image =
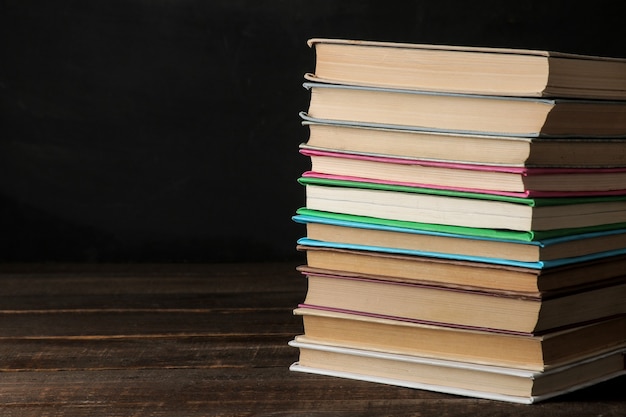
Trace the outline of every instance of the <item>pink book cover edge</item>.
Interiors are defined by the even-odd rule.
[[[496,195],[525,198],[530,197],[573,197],[596,196],[609,196],[626,195],[626,189],[605,191],[581,191],[583,192],[573,191],[569,192],[565,191],[544,191],[528,190],[524,192],[511,192],[457,187],[452,187],[427,184],[391,181],[374,179],[339,175],[327,174],[310,171],[307,171],[302,174],[303,177],[336,180],[374,183],[375,184],[403,186],[465,192]]]
[[[494,172],[503,172],[516,173],[522,175],[539,175],[562,174],[570,173],[574,174],[595,173],[601,174],[606,173],[626,172],[626,167],[612,168],[535,168],[512,166],[502,166],[471,164],[466,164],[458,162],[425,160],[357,154],[346,152],[336,152],[317,149],[303,148],[298,151],[305,156],[318,156],[362,160],[394,164],[411,165],[417,165],[431,167],[466,170]]]

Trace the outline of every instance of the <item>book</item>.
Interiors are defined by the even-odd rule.
[[[617,349],[626,349],[626,315],[538,335],[520,335],[503,332],[484,331],[450,327],[445,325],[431,325],[409,321],[375,317],[366,315],[331,311],[324,309],[296,308],[293,313],[303,319],[304,335],[298,336],[294,340],[341,347],[365,349],[380,352],[411,355],[429,358],[452,360],[538,371],[543,371]]]
[[[567,137],[626,137],[626,101],[611,101],[488,96],[380,88],[317,83],[304,83],[304,87],[310,90],[311,98],[307,114],[315,118],[368,124],[372,126],[468,133],[538,137],[544,136]]]
[[[464,255],[456,253],[434,252],[429,252],[420,250],[400,248],[393,246],[378,246],[366,245],[361,242],[353,243],[311,239],[307,237],[298,239],[298,244],[303,246],[355,250],[368,252],[398,254],[403,255],[426,257],[432,257],[447,260],[452,260],[471,261],[484,263],[516,266],[535,269],[542,269],[570,265],[579,265],[584,262],[626,255],[626,248],[622,247],[617,249],[580,256],[533,262],[527,262],[508,259],[498,258],[491,256],[482,256]]]
[[[625,255],[620,255],[559,266],[542,268],[517,266],[504,263],[493,263],[447,258],[430,257],[319,246],[296,245],[298,250],[306,253],[307,265],[299,267],[300,271],[306,268],[326,273],[370,278],[389,281],[412,282],[439,285],[491,289],[502,291],[522,292],[534,294],[542,294],[560,291],[567,288],[585,287],[600,282],[614,279],[625,275],[626,259]]]
[[[512,96],[530,96],[577,97],[599,99],[626,99],[626,59],[591,56],[536,50],[416,44],[354,40],[314,38],[308,41],[309,46],[315,49],[315,74],[308,74],[308,78],[327,82],[424,90]]]
[[[301,111],[302,120],[309,132],[306,144],[314,148],[377,156],[411,158],[425,160],[439,160],[490,165],[541,167],[626,167],[626,138],[537,138],[517,136],[487,135],[441,132],[410,129],[383,128],[345,122],[314,119]]]
[[[580,257],[597,254],[600,258],[626,249],[626,228],[594,231],[590,230],[563,236],[550,237],[533,240],[527,239],[523,236],[509,235],[496,230],[472,229],[456,230],[437,225],[426,226],[420,223],[397,221],[336,213],[331,213],[301,208],[293,218],[294,222],[305,225],[307,238],[313,241],[326,242],[333,242],[345,245],[357,245],[367,247],[380,247],[397,249],[399,253],[410,253],[414,251],[423,256],[431,256],[448,255],[454,258],[498,260],[505,264],[509,261],[536,264],[540,267],[544,267],[554,261],[566,259],[574,261]]]
[[[289,343],[301,351],[291,370],[522,403],[532,403],[626,374],[626,134],[626,60],[539,51],[314,39],[308,42],[317,49],[315,74],[306,74],[304,87],[310,91],[310,105],[300,116],[310,135],[299,151],[311,160],[311,168],[298,181],[305,187],[306,204],[292,219],[306,226],[306,235],[296,242],[308,261],[296,269],[309,281],[305,298],[293,313],[303,318],[304,332]]]
[[[386,226],[407,228],[425,231],[464,235],[472,237],[481,237],[505,240],[513,240],[523,242],[536,242],[556,238],[567,238],[572,236],[590,233],[599,233],[615,231],[626,228],[626,223],[613,223],[577,228],[522,231],[506,229],[496,229],[468,227],[440,224],[398,220],[346,214],[347,213],[328,212],[302,207],[295,213],[310,216],[341,219],[357,219],[362,222]],[[306,183],[306,171],[300,181]],[[311,179],[315,184],[319,178],[313,176]],[[518,201],[514,197],[511,201]],[[325,180],[319,183],[326,183]]]
[[[615,282],[548,296],[469,288],[461,288],[383,280],[354,276],[325,274],[309,271],[304,274],[308,280],[308,290],[302,307],[321,308],[342,312],[370,315],[376,317],[410,320],[428,324],[442,324],[479,330],[486,329],[523,334],[535,334],[609,318],[626,314],[626,282],[624,278]]]
[[[626,194],[626,168],[537,168],[502,166],[495,166],[438,161],[410,159],[398,157],[385,157],[332,151],[300,145],[300,153],[310,158],[312,171],[333,178],[404,185],[418,187],[449,189],[481,193],[497,193],[521,196],[568,196],[613,195]]]
[[[311,176],[302,176],[299,180],[306,188],[306,207],[314,210],[405,221],[410,221],[468,227],[525,231],[562,229],[614,224],[626,222],[626,196],[583,197],[577,198],[520,198],[497,195],[425,188],[358,181],[336,180]]]
[[[586,387],[625,374],[624,352],[619,350],[607,353],[542,372],[531,371],[463,362],[387,353],[325,345],[294,340],[290,342],[291,346],[299,349],[299,360],[290,366],[290,370],[295,371],[399,386],[472,397],[528,404],[537,402]]]

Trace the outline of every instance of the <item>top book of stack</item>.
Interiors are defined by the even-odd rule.
[[[450,47],[319,39],[310,41],[316,48],[316,74],[307,74],[304,86],[311,91],[310,107],[304,116],[319,122],[368,127],[421,131],[525,137],[600,138],[626,138],[626,60],[498,49]]]
[[[448,46],[315,38],[307,43],[316,50],[316,65],[315,74],[306,74],[307,79],[318,82],[454,93],[502,96],[568,98],[611,100],[626,100],[626,59],[601,57],[533,50]]]

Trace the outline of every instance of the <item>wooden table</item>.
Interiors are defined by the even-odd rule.
[[[291,310],[305,297],[306,283],[291,263],[264,264],[162,265],[0,265],[0,352],[2,372],[0,376],[0,416],[220,416],[568,416],[626,416],[626,378],[620,378],[544,403],[529,406],[495,402],[362,382],[289,372],[288,368],[299,353],[286,343],[302,330],[301,319],[292,315]]]

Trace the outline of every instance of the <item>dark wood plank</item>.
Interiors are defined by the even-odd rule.
[[[474,416],[549,416],[562,417],[600,415],[607,417],[623,416],[623,402],[616,396],[617,389],[623,390],[624,379],[601,385],[592,398],[589,393],[581,392],[578,396],[529,406],[458,397],[430,392],[322,377],[289,373],[284,367],[242,369],[226,367],[216,367],[211,369],[152,369],[129,372],[115,370],[58,372],[6,373],[0,382],[0,411],[26,410],[44,412],[48,415],[107,415],[111,417],[129,415],[242,416],[256,415],[279,416]],[[56,413],[50,412],[57,404],[64,407]]]
[[[611,417],[626,415],[625,378],[620,378],[543,403],[530,406],[510,404],[355,381],[289,372],[288,366],[297,359],[298,351],[286,343],[302,330],[301,319],[292,315],[292,309],[305,297],[306,283],[295,270],[295,264],[215,265],[0,265],[0,416],[165,416],[382,416],[577,416],[600,415]]]
[[[293,334],[284,335],[202,336],[123,337],[109,338],[66,338],[8,339],[0,340],[0,357],[4,358],[0,366],[0,372],[54,371],[97,370],[168,369],[200,369],[220,367],[247,368],[286,367],[297,359],[297,350],[287,345]]]
[[[2,289],[0,296],[0,310],[100,309],[133,308],[161,309],[194,308],[243,308],[280,307],[289,308],[303,299],[307,281],[295,269],[296,263],[262,263],[243,266],[236,264],[196,265],[183,265],[176,267],[169,265],[78,265],[74,266],[68,265],[0,265],[0,282]]]
[[[298,318],[293,316],[291,309],[281,308],[277,309],[181,309],[163,309],[145,310],[125,309],[111,311],[103,310],[88,311],[76,310],[24,312],[19,314],[3,313],[0,309],[0,324],[1,334],[0,338],[33,338],[98,337],[104,338],[123,337],[177,335],[181,336],[206,335],[220,336],[233,334],[238,335],[278,334],[297,333],[301,327]]]

